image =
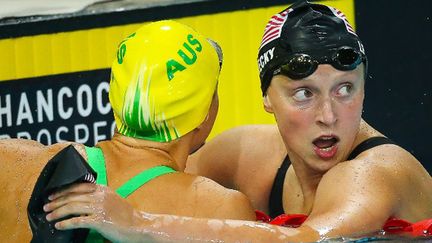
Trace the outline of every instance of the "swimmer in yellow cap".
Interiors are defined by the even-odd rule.
[[[0,190],[2,201],[0,208],[0,227],[2,231],[0,242],[29,242],[32,236],[27,219],[26,210],[33,187],[46,162],[70,144],[78,151],[98,174],[98,183],[107,184],[110,189],[104,186],[87,183],[75,185],[70,188],[75,194],[65,197],[46,207],[47,212],[52,207],[60,209],[47,215],[48,220],[60,216],[64,210],[61,206],[69,201],[80,197],[80,192],[86,195],[102,194],[106,197],[125,198],[134,208],[149,212],[215,218],[254,219],[254,214],[250,203],[244,195],[236,191],[229,190],[206,178],[183,173],[188,155],[203,144],[213,125],[218,108],[217,84],[222,61],[222,53],[218,45],[187,26],[173,21],[159,21],[145,25],[129,36],[119,44],[116,58],[113,62],[109,96],[114,113],[117,129],[112,139],[98,143],[93,149],[80,144],[72,143],[60,143],[49,146],[45,146],[35,141],[14,139],[0,140],[1,167]],[[98,206],[106,210],[122,210],[121,205],[111,204],[107,205],[102,202]],[[87,215],[84,199],[74,206],[80,209],[82,215]],[[125,187],[116,194],[113,190]],[[132,192],[129,187],[137,189]]]
[[[112,72],[109,95],[119,133],[126,136],[159,142],[169,142],[185,135],[199,126],[204,120],[208,113],[213,94],[215,93],[219,71],[218,57],[210,42],[198,35],[174,22],[162,21],[141,28],[121,42],[117,53],[117,57],[112,66]],[[173,36],[177,37],[174,41]]]

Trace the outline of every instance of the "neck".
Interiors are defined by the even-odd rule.
[[[305,162],[301,161],[299,157],[292,154],[288,152],[292,165],[292,174],[295,178],[295,182],[299,187],[303,196],[303,202],[302,211],[307,214],[309,214],[311,209],[312,209],[315,198],[316,191],[319,184],[324,174],[320,171],[316,171],[311,168],[309,168]]]
[[[111,140],[111,142],[116,144],[120,146],[124,146],[128,148],[126,151],[131,150],[135,150],[134,154],[135,153],[140,153],[141,150],[143,154],[151,154],[158,158],[158,164],[163,165],[169,166],[176,170],[180,171],[184,171],[185,166],[187,158],[189,154],[190,147],[189,140],[186,136],[178,139],[174,141],[164,143],[124,136],[116,132]]]

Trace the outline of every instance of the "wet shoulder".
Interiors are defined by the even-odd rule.
[[[182,195],[194,196],[194,200],[200,200],[207,201],[210,199],[214,199],[219,198],[225,196],[230,196],[235,194],[239,191],[232,190],[226,188],[214,181],[206,177],[179,172],[178,173],[174,173],[164,176],[167,183],[171,185],[174,190],[178,192],[183,191]]]
[[[238,163],[236,168],[235,183],[235,188],[243,192],[253,201],[255,206],[262,209],[267,208],[268,197],[278,169],[287,155],[286,148],[278,129],[277,125],[249,125],[240,127],[234,129],[234,131],[244,137],[241,141],[239,146],[241,151],[237,157]]]
[[[377,167],[388,168],[406,170],[414,169],[417,167],[421,166],[418,160],[411,154],[406,150],[397,144],[387,143],[389,144],[381,144],[367,149],[363,151],[355,158],[351,161],[347,161],[346,165],[356,167],[358,163],[363,166],[370,167],[368,166]]]
[[[227,189],[207,178],[199,176],[179,172],[164,175],[156,178],[148,182],[138,190],[128,197],[128,201],[131,202],[134,207],[147,212],[171,214],[186,216],[209,218],[221,218],[244,219],[254,220],[254,212],[250,203],[246,196],[237,191]]]
[[[393,212],[392,216],[415,222],[423,219],[432,217],[432,210],[430,206],[432,202],[432,179],[427,171],[417,159],[407,151],[399,146],[392,144],[384,144],[372,148],[362,153],[354,159],[349,161],[343,162],[333,168],[324,176],[322,181],[326,183],[325,190],[332,188],[339,188],[339,191],[346,191],[354,195],[358,194],[365,195],[375,195],[370,197],[383,199],[388,199],[388,205],[391,205]],[[343,184],[346,188],[340,189]]]
[[[395,173],[399,172],[408,171],[412,169],[422,165],[410,153],[401,147],[395,144],[381,144],[367,149],[358,154],[356,157],[350,160],[342,162],[338,164],[329,171],[335,173],[339,171],[346,171],[363,169],[366,170],[389,170]]]
[[[239,136],[250,137],[254,137],[258,139],[264,139],[262,140],[271,139],[275,137],[280,137],[278,129],[276,124],[257,124],[255,125],[244,125],[236,127],[230,129],[225,132],[224,133],[228,135],[237,137]]]
[[[370,186],[376,187],[378,185],[389,188],[401,194],[409,194],[410,190],[418,186],[425,188],[421,178],[428,178],[430,182],[430,177],[425,169],[419,161],[411,154],[400,146],[393,144],[382,144],[369,149],[361,153],[354,159],[340,163],[328,171],[323,178],[335,181],[345,181],[348,183],[356,183],[363,188]]]
[[[255,217],[253,208],[249,200],[245,195],[238,191],[226,188],[212,180],[205,177],[182,173],[178,173],[178,175],[181,179],[177,178],[176,184],[184,186],[178,192],[184,190],[184,192],[180,194],[182,198],[183,202],[185,208],[192,206],[194,212],[194,216],[201,217],[224,218],[237,219],[254,220]]]
[[[256,220],[254,210],[250,201],[244,194],[238,191],[226,188],[207,178],[197,176],[194,180],[195,185],[201,185],[197,192],[198,204],[200,209],[207,215],[206,217],[229,219]]]
[[[214,161],[232,164],[235,164],[235,168],[231,169],[238,171],[243,171],[241,174],[247,174],[243,170],[248,171],[264,164],[268,165],[269,161],[273,161],[279,166],[286,154],[286,149],[276,125],[245,125],[236,127],[223,132],[211,140],[200,150],[194,155],[196,160],[199,161],[208,160],[208,158],[214,158]]]
[[[247,125],[241,126],[228,130],[224,136],[229,137],[228,141],[230,141],[232,145],[238,144],[242,152],[242,155],[247,156],[252,159],[255,158],[259,160],[263,158],[268,158],[273,156],[271,155],[285,156],[286,152],[286,149],[278,129],[276,125],[267,124],[263,125]],[[271,154],[267,153],[272,150]],[[225,139],[221,135],[221,139]]]
[[[30,158],[40,160],[49,159],[71,143],[66,142],[64,143],[59,143],[52,145],[44,145],[38,142],[33,140],[23,139],[4,139],[0,141],[0,152],[5,160],[17,158]]]
[[[340,163],[333,169],[353,169],[358,167],[387,169],[401,172],[414,170],[422,167],[418,160],[411,154],[401,146],[390,142],[388,143],[379,144],[367,146],[352,160]],[[353,150],[365,141],[379,137],[387,137],[375,129],[363,120],[361,121],[360,130],[354,143]]]

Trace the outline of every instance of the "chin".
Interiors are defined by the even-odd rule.
[[[323,174],[325,173],[341,162],[338,158],[335,157],[330,159],[324,160],[320,158],[314,158],[312,162],[308,165],[311,169],[321,174]]]

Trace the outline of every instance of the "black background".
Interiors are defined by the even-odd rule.
[[[55,140],[55,133],[58,128],[62,126],[67,128],[69,132],[64,132],[61,137],[63,140],[74,141],[74,125],[79,124],[84,124],[88,127],[89,135],[87,142],[83,142],[89,146],[93,146],[96,142],[93,135],[95,133],[103,135],[107,138],[111,138],[111,127],[113,120],[113,115],[112,110],[106,114],[99,113],[96,108],[96,97],[93,92],[92,97],[93,108],[91,114],[87,117],[82,117],[78,114],[76,106],[76,93],[80,85],[85,84],[89,86],[94,93],[101,82],[109,82],[110,73],[109,69],[96,70],[47,76],[22,79],[10,81],[4,81],[0,82],[0,104],[4,109],[6,101],[6,95],[11,95],[12,126],[6,126],[6,114],[0,114],[2,121],[2,126],[0,126],[0,135],[5,134],[15,138],[18,132],[27,132],[31,135],[31,139],[36,140],[37,135],[43,128],[50,132],[51,143],[46,136],[42,136],[40,142],[44,144],[49,144],[60,142]],[[36,105],[37,99],[36,94],[36,90],[40,90],[45,95],[50,88],[53,94],[53,104],[54,116],[52,121],[48,121],[44,115],[44,123],[37,122],[37,114]],[[16,125],[19,104],[21,99],[21,93],[26,93],[34,121],[33,124],[29,124],[28,120],[24,119],[21,125]],[[71,117],[65,120],[60,117],[58,111],[57,94],[62,87],[68,87],[72,92],[73,97],[64,97],[64,109],[72,108],[74,111]],[[97,121],[105,121],[107,126],[98,128],[98,131],[94,131],[93,123]],[[102,104],[108,104],[108,93],[102,90]],[[85,135],[81,132],[78,136],[82,138]],[[83,95],[83,99],[88,98]],[[88,104],[84,100],[83,103]]]
[[[379,0],[371,1],[355,0],[356,29],[364,44],[369,61],[369,76],[366,82],[366,91],[363,117],[367,122],[412,153],[427,168],[430,173],[432,172],[432,145],[430,141],[432,137],[432,79],[429,73],[432,69],[432,1],[428,0],[402,1],[389,1]]]

